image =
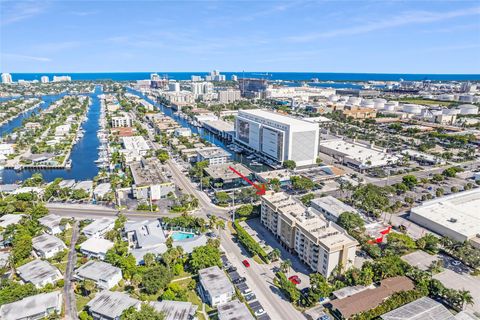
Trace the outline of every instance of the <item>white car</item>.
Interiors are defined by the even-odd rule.
[[[458,266],[462,263],[461,262],[457,260],[454,260],[450,263],[454,266]]]
[[[260,310],[259,308],[256,312],[255,310],[255,316],[259,316],[264,314],[265,312],[264,310],[260,308]]]

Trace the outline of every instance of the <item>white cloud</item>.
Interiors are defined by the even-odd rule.
[[[0,5],[1,17],[0,25],[4,26],[27,19],[33,17],[42,13],[46,10],[49,5],[48,1],[0,1]]]
[[[324,38],[330,38],[344,36],[349,36],[367,33],[386,29],[414,24],[421,24],[441,21],[454,18],[480,14],[480,6],[471,8],[446,12],[437,12],[419,11],[405,12],[393,17],[386,18],[360,25],[320,32],[306,34],[304,35],[288,37],[287,40],[294,42],[308,42]]]

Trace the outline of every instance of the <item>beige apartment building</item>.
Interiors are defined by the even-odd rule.
[[[350,268],[353,264],[355,257],[355,253],[358,242],[346,233],[347,232],[334,223],[325,219],[322,214],[311,208],[307,208],[290,196],[282,192],[276,193],[268,192],[262,197],[261,218],[262,224],[273,233],[284,247],[297,254],[301,260],[305,263],[313,270],[322,274],[323,276],[328,277],[339,263],[343,266],[344,270]]]

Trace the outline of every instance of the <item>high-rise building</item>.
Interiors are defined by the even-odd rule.
[[[178,92],[180,91],[180,83],[176,82],[170,82],[169,85],[169,91]]]
[[[239,85],[242,96],[251,97],[255,97],[261,95],[267,88],[268,83],[267,80],[263,79],[253,78],[243,78],[239,80]]]
[[[231,78],[232,81],[237,81],[238,79],[237,75],[232,75]]]
[[[10,73],[2,73],[1,78],[2,79],[2,83],[9,84],[10,84],[14,81],[12,81],[12,77]]]
[[[58,82],[71,81],[71,77],[69,76],[53,76],[53,82]]]
[[[150,76],[150,80],[155,81],[160,80],[160,76],[156,73],[152,73]]]
[[[218,99],[220,103],[231,103],[240,99],[241,98],[239,90],[229,89],[227,90],[222,90],[218,92]]]
[[[191,77],[191,81],[195,82],[199,81],[203,81],[203,78],[201,76],[193,75]]]
[[[275,193],[270,191],[262,197],[261,210],[261,223],[276,236],[277,239],[289,250],[296,253],[302,261],[308,265],[315,272],[319,272],[327,279],[336,267],[341,264],[346,269],[352,268],[355,257],[356,246],[359,244],[355,239],[348,235],[346,231],[334,223],[325,219],[322,214],[311,208],[306,208],[297,200],[283,192]]]
[[[211,71],[209,76],[208,74],[205,78],[206,81],[216,81],[220,82],[222,81],[226,81],[226,77],[225,75],[221,75],[219,71],[217,70],[213,70],[212,73]]]
[[[294,160],[298,166],[302,166],[315,164],[318,152],[319,134],[319,128],[318,124],[305,121],[277,113],[259,109],[252,110],[240,110],[236,118],[235,125],[235,141],[240,144],[251,149],[272,160],[282,163],[286,160]]]
[[[41,82],[44,83],[48,83],[49,81],[49,77],[47,76],[42,76],[41,78]]]
[[[196,83],[192,83],[191,88],[193,95],[194,93],[195,98],[212,93],[213,91],[213,84],[209,82],[194,82]]]

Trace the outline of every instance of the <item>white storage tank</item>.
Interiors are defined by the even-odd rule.
[[[460,111],[460,114],[467,115],[473,115],[478,114],[479,107],[471,104],[463,104],[457,107]]]
[[[348,102],[347,100],[347,104],[358,106],[360,105],[362,99],[359,97],[349,97]]]
[[[363,99],[362,103],[361,101],[361,106],[367,108],[374,108],[374,101],[370,99]]]
[[[422,106],[415,104],[406,104],[404,105],[403,106],[403,111],[407,113],[414,114],[420,114],[423,108]]]
[[[397,105],[390,102],[386,102],[388,103],[385,103],[384,108],[384,110],[389,111],[395,111],[396,107],[397,107]]]
[[[443,109],[442,112],[444,115],[455,115],[460,113],[460,110],[456,109]]]
[[[384,109],[384,106],[387,101],[385,99],[379,98],[377,98],[373,100],[374,102],[374,107],[375,109],[380,110]]]

